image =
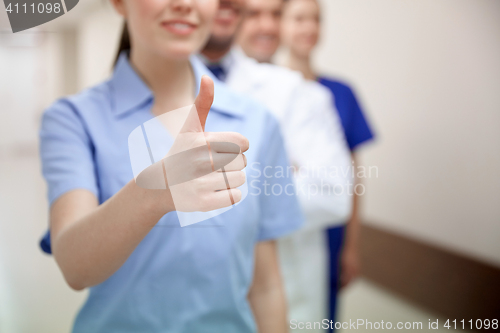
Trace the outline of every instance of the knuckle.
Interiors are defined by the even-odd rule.
[[[237,178],[236,176],[237,182],[240,185],[244,184],[245,180],[246,180],[246,176],[244,172],[242,171],[238,171],[237,174]]]
[[[245,157],[241,154],[237,156],[232,164],[232,166],[234,169],[234,171],[239,171],[245,168],[246,164],[246,162]]]
[[[241,201],[242,195],[241,191],[238,189],[233,189],[231,190],[232,192],[233,198],[235,202],[235,203]]]
[[[248,150],[249,146],[249,140],[245,137],[243,135],[242,147],[242,151],[244,151]]]
[[[204,192],[209,192],[214,190],[216,186],[217,179],[213,176],[217,176],[213,173],[207,175],[205,175],[199,178],[198,177],[199,184],[199,188]]]
[[[208,185],[208,181],[204,178],[206,177],[200,177],[195,180],[196,184],[196,190],[199,195],[206,189]]]
[[[209,164],[210,163],[207,157],[203,155],[199,155],[195,160],[194,163],[195,172],[198,174],[202,174],[206,171]]]
[[[204,132],[205,141],[209,142],[213,141],[214,135],[214,133],[212,132]]]
[[[248,149],[249,143],[248,139],[246,137],[239,133],[235,133],[235,143],[237,143],[242,151],[246,151]]]
[[[211,210],[210,204],[210,200],[209,200],[208,196],[200,196],[199,201],[199,210],[203,212],[206,212]]]

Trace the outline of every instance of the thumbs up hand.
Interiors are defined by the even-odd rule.
[[[209,211],[230,206],[241,200],[241,191],[237,188],[245,183],[245,174],[242,170],[246,165],[246,159],[243,153],[249,148],[248,140],[242,135],[234,132],[204,132],[206,120],[213,102],[214,94],[214,85],[212,80],[205,75],[201,80],[200,90],[194,105],[188,112],[182,125],[175,135],[175,140],[167,154],[163,159],[151,165],[142,171],[136,178],[136,183],[141,187],[149,189],[164,189],[170,192],[168,206],[175,210],[183,212],[203,211]]]

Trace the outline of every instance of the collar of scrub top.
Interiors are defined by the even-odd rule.
[[[243,75],[252,77],[253,84],[259,85],[263,83],[268,75],[268,65],[274,68],[278,66],[271,63],[260,63],[255,59],[248,56],[246,54],[240,46],[235,45],[231,49],[229,53],[231,60],[232,58],[231,66],[238,66],[238,68],[242,73]]]
[[[233,88],[234,80],[240,80],[241,78],[245,78],[245,80],[236,82],[238,87],[237,91],[244,91],[248,92],[257,89],[266,84],[269,78],[269,75],[273,75],[276,66],[272,64],[260,64],[254,59],[246,55],[241,47],[237,45],[233,45],[227,54],[217,62],[210,61],[210,60],[201,54],[197,54],[197,58],[208,67],[215,66],[219,66],[224,70],[225,74],[224,82]],[[274,70],[269,70],[268,66],[272,66]]]
[[[219,60],[215,62],[210,60],[202,54],[200,52],[197,56],[197,57],[207,68],[219,66],[227,74],[230,70],[234,64],[234,60],[235,60],[232,52],[229,52],[225,55]]]
[[[111,79],[112,94],[115,116],[121,117],[132,112],[140,110],[147,104],[152,102],[154,98],[153,94],[151,90],[130,65],[127,52],[125,51],[120,54]],[[230,92],[228,88],[214,76],[200,60],[196,56],[191,56],[190,61],[194,74],[196,83],[195,94],[197,97],[199,90],[199,84],[202,75],[206,75],[212,78],[214,82],[214,100],[211,110],[231,116],[235,117],[244,118],[243,108],[239,105],[243,102],[235,94]]]

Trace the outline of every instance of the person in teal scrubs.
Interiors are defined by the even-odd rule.
[[[90,288],[88,298],[76,317],[73,329],[74,333],[155,332],[196,333],[211,332],[287,332],[285,303],[274,240],[301,227],[303,219],[293,191],[293,181],[285,172],[277,175],[268,170],[287,170],[289,165],[277,120],[260,105],[232,92],[216,79],[201,62],[191,55],[199,51],[208,37],[210,24],[218,5],[218,0],[191,1],[169,0],[162,1],[112,0],[113,5],[127,22],[120,53],[111,78],[94,87],[57,101],[44,112],[40,132],[40,152],[44,177],[47,182],[50,207],[50,231],[42,240],[42,249],[53,255],[69,286],[76,290]],[[225,170],[229,182],[220,186],[208,180],[198,182],[200,194],[192,197],[193,203],[204,202],[206,210],[222,208],[215,198],[230,192],[237,205],[223,214],[189,226],[181,228],[169,190],[146,190],[136,184],[129,156],[128,137],[135,128],[161,114],[194,103],[206,117],[205,136],[209,142],[230,142],[240,147],[246,158],[246,181],[250,183],[248,196],[240,202],[241,168]]]

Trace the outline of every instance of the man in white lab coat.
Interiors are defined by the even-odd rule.
[[[351,212],[352,198],[352,182],[350,157],[339,118],[333,109],[334,105],[331,93],[316,82],[304,80],[300,73],[266,63],[260,63],[244,54],[241,48],[232,45],[243,17],[250,18],[253,13],[245,9],[245,0],[221,0],[219,9],[212,31],[212,35],[200,57],[216,76],[233,89],[251,96],[265,105],[276,116],[280,123],[289,157],[296,170],[294,179],[299,200],[307,221],[304,228],[290,236],[279,241],[280,259],[288,301],[290,322],[320,322],[327,317],[327,280],[328,256],[324,229],[347,220]],[[263,47],[275,47],[272,33],[255,41]],[[282,0],[263,0],[268,4],[278,3],[280,9]],[[269,22],[271,27],[274,18],[269,17]],[[272,17],[280,14],[269,12]]]

